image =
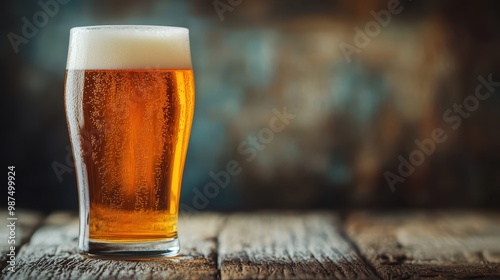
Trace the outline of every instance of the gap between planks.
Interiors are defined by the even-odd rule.
[[[360,257],[341,233],[342,224],[337,215],[331,212],[267,212],[239,213],[230,215],[219,236],[219,254],[221,261],[220,271],[221,279],[378,279],[377,275],[373,271]]]
[[[385,279],[417,277],[422,278],[460,279],[488,278],[500,279],[500,212],[448,210],[446,211],[431,211],[359,212],[349,215],[346,221],[346,230],[349,237],[355,242],[361,253],[375,268],[378,274]]]
[[[376,279],[378,275],[385,279],[410,277],[445,278],[500,277],[500,213],[465,211],[413,211],[386,213],[358,212],[349,214],[345,220],[345,230],[337,214],[330,212],[272,212],[266,211],[225,215],[210,213],[192,215],[180,218],[179,229],[182,246],[182,256],[176,258],[138,262],[94,260],[82,257],[75,251],[78,227],[76,215],[57,213],[50,215],[17,254],[18,267],[16,273],[2,273],[2,279],[48,278],[57,279],[150,279],[163,278],[180,279],[184,278],[197,279],[283,279],[336,279]]]
[[[18,256],[18,264],[14,273],[3,271],[1,279],[143,279],[183,279],[187,276],[191,279],[213,279],[217,278],[216,259],[215,234],[219,229],[222,218],[217,214],[200,214],[187,217],[181,217],[179,225],[179,233],[181,240],[181,255],[175,258],[144,261],[122,261],[100,260],[83,257],[77,253],[78,220],[76,215],[67,213],[56,213],[51,215],[45,220],[44,225],[33,234],[29,243],[22,247]]]
[[[377,278],[352,247],[341,235],[341,224],[336,214],[324,212],[259,212],[255,213],[238,213],[229,215],[211,214],[199,214],[180,217],[179,227],[182,249],[182,256],[174,259],[166,259],[141,262],[96,260],[82,257],[76,251],[76,243],[78,231],[77,215],[65,213],[54,213],[45,220],[44,224],[32,237],[30,243],[23,247],[18,256],[19,266],[17,272],[4,275],[8,279],[41,278],[64,279],[155,279],[159,277],[174,279],[217,279],[282,278],[297,279],[322,278],[326,279]]]

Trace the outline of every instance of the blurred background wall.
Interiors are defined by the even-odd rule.
[[[190,29],[196,88],[196,109],[182,190],[182,209],[199,210],[248,210],[262,208],[437,207],[498,207],[500,203],[500,88],[491,81],[500,81],[500,1],[402,1],[368,0],[364,1],[230,0],[182,1],[76,0],[2,1],[2,32],[1,59],[2,166],[15,165],[17,178],[17,205],[41,210],[76,209],[77,197],[75,173],[71,163],[63,100],[63,83],[70,27],[109,24],[139,24],[185,26]],[[223,171],[230,161],[237,161],[242,172],[231,177],[228,186],[206,195],[204,186],[216,180],[209,174]],[[270,130],[270,120],[277,116],[283,117],[284,109],[290,117],[284,120],[280,131]],[[40,25],[30,39],[22,33],[27,21]],[[482,84],[479,75],[487,82],[480,92],[485,98],[474,97],[478,86]],[[441,132],[440,143],[432,140],[436,129]]]

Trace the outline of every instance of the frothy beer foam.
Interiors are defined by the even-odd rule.
[[[175,70],[192,69],[191,62],[189,39],[189,32],[188,28],[155,26],[96,26],[92,27],[77,27],[71,29],[67,66],[67,70],[114,69],[170,69]]]

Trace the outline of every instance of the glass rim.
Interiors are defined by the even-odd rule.
[[[89,26],[80,26],[72,27],[70,30],[71,32],[76,31],[82,31],[105,30],[134,30],[132,29],[139,30],[153,30],[158,31],[165,30],[184,30],[189,31],[188,27],[174,26],[149,25],[91,25]]]

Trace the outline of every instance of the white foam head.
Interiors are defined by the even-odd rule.
[[[175,70],[192,69],[189,40],[189,32],[188,28],[159,26],[137,26],[133,25],[111,26],[100,26],[78,27],[71,29],[67,65],[67,70],[104,69],[164,69]]]

